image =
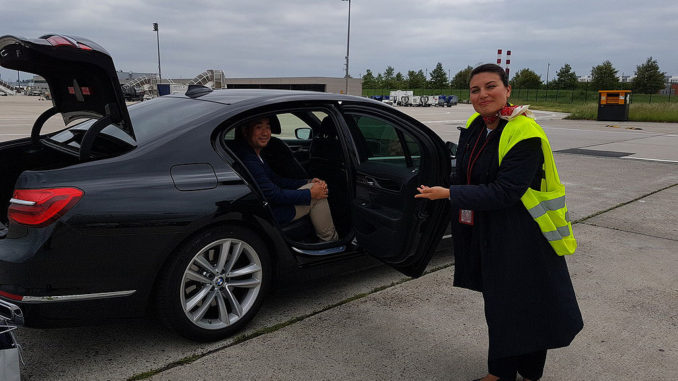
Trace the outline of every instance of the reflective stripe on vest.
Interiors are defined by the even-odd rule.
[[[577,246],[573,233],[565,199],[565,189],[560,181],[550,145],[546,136],[541,127],[532,119],[525,116],[519,116],[514,118],[505,125],[501,135],[498,149],[499,167],[503,158],[515,144],[523,140],[536,137],[541,139],[542,151],[544,158],[544,168],[545,178],[539,191],[529,188],[521,198],[523,204],[531,216],[537,223],[542,233],[558,255],[568,255],[573,254]],[[466,123],[467,129],[479,114],[475,113]]]

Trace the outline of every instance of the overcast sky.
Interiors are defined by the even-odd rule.
[[[511,74],[525,67],[534,70],[545,80],[549,66],[549,80],[567,62],[578,75],[589,74],[592,67],[609,59],[620,73],[630,74],[650,56],[657,60],[662,71],[678,76],[678,0],[501,1],[493,0],[351,0],[350,74],[356,78],[370,68],[375,74],[383,72],[389,65],[406,75],[408,70],[432,70],[438,62],[453,75],[466,66],[495,61],[497,49],[512,50]],[[222,69],[227,77],[323,76],[343,77],[346,50],[348,2],[339,0],[197,0],[187,1],[165,0],[82,0],[0,0],[0,35],[9,34],[33,38],[49,33],[56,33],[87,37],[103,46],[112,54],[117,70],[140,72],[157,72],[157,44],[151,23],[158,22],[163,78],[192,78],[207,69]],[[17,72],[0,68],[1,79],[16,80]]]

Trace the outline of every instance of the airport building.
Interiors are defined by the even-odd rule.
[[[258,78],[227,78],[221,70],[207,70],[191,79],[165,79],[158,81],[157,73],[138,73],[118,71],[118,77],[121,83],[135,87],[155,87],[159,83],[169,84],[177,86],[186,86],[192,84],[205,85],[214,88],[240,88],[299,90],[346,94],[346,86],[348,85],[348,94],[362,96],[362,78],[349,78],[347,82],[345,78],[325,77],[280,77]]]

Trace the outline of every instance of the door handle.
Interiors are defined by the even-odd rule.
[[[365,176],[364,181],[365,179],[365,183],[369,186],[375,187],[380,187],[380,186],[379,182],[375,179],[369,176]]]

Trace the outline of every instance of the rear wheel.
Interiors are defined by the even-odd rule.
[[[225,338],[241,328],[253,317],[260,306],[271,281],[271,267],[270,260],[266,247],[257,235],[248,230],[236,227],[220,227],[201,233],[182,246],[168,263],[161,276],[158,286],[158,310],[160,317],[166,325],[189,339],[201,341],[211,341]]]

